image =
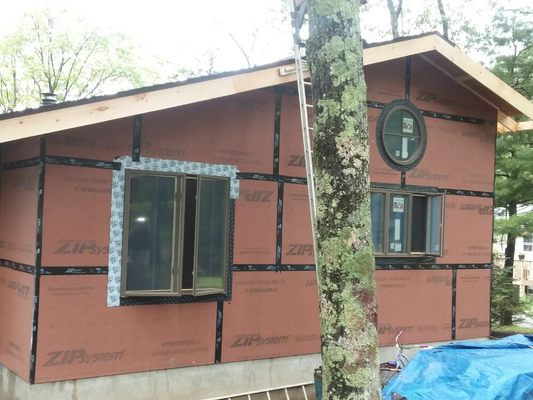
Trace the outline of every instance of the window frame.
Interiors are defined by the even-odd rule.
[[[393,169],[401,171],[407,171],[417,166],[424,156],[427,144],[427,130],[423,115],[415,105],[407,100],[399,99],[386,104],[379,116],[376,126],[376,141],[379,153],[385,162]],[[419,133],[419,143],[412,156],[405,160],[402,160],[391,154],[385,142],[386,136],[385,128],[392,115],[396,112],[402,110],[412,114],[413,119],[413,123],[418,125]]]
[[[223,289],[197,290],[195,286],[196,282],[198,255],[198,235],[200,192],[200,183],[202,179],[224,181],[226,185],[227,203],[224,216],[225,224],[223,260],[227,263],[229,240],[230,236],[231,178],[226,176],[219,176],[200,174],[191,174],[180,172],[175,172],[135,169],[124,169],[124,209],[122,237],[123,242],[122,249],[120,290],[121,297],[173,297],[192,296],[200,298],[204,296],[216,294],[225,295],[228,290],[228,269],[226,263],[222,269],[222,275]],[[149,289],[137,290],[126,290],[128,270],[129,219],[131,192],[131,178],[134,176],[174,177],[174,207],[172,251],[172,263],[170,277],[170,290]],[[195,221],[193,271],[193,283],[191,288],[182,288],[183,274],[183,247],[184,235],[185,195],[186,179],[195,178],[197,187],[196,198]]]
[[[374,250],[375,257],[391,257],[399,258],[404,257],[425,257],[430,256],[439,257],[443,257],[445,214],[444,216],[445,204],[445,193],[433,193],[413,192],[397,190],[371,189],[370,193],[379,193],[384,195],[384,206],[382,212],[382,218],[383,243],[381,247],[383,251],[379,252]],[[406,226],[406,246],[407,252],[398,253],[389,251],[390,205],[392,195],[407,196],[409,200],[407,221]],[[415,252],[411,251],[412,245],[412,219],[413,197],[422,197],[427,199],[426,216],[426,222],[425,227],[426,231],[425,248],[425,252]],[[429,234],[431,226],[431,207],[429,207],[429,198],[441,197],[440,216],[440,249],[438,253],[428,252],[428,246]]]
[[[532,252],[533,250],[533,236],[531,235],[525,235],[522,237],[523,241],[522,245],[523,249],[523,252]],[[527,237],[527,241],[526,239]],[[527,249],[526,247],[527,245]]]
[[[196,287],[197,281],[198,265],[198,246],[200,214],[198,211],[200,209],[201,189],[201,179],[212,180],[222,180],[226,182],[227,204],[224,217],[225,223],[225,230],[223,251],[224,251],[222,259],[227,263],[230,229],[230,183],[230,178],[224,177],[219,177],[203,175],[197,175],[197,196],[196,207],[195,230],[195,247],[194,254],[193,275],[192,296],[205,296],[215,294],[225,294],[227,291],[227,269],[225,265],[223,269],[222,280],[224,284],[222,289],[200,289]],[[202,291],[202,293],[197,293],[198,291]]]
[[[443,257],[444,253],[444,245],[445,211],[445,194],[443,193],[441,194],[433,194],[427,196],[428,200],[431,198],[436,198],[440,197],[441,204],[440,205],[440,220],[439,235],[440,239],[439,252],[432,253],[427,251],[428,248],[429,234],[431,227],[431,220],[430,222],[431,214],[431,207],[427,206],[426,235],[426,255],[438,257]]]

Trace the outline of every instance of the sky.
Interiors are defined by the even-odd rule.
[[[290,21],[280,19],[284,16],[282,0],[205,0],[201,1],[181,0],[152,0],[148,1],[98,0],[85,1],[77,0],[18,0],[14,2],[6,1],[0,14],[0,37],[14,30],[26,11],[46,6],[52,9],[68,8],[85,18],[89,23],[124,33],[141,46],[141,53],[148,57],[153,55],[162,61],[168,61],[186,68],[193,68],[199,64],[206,65],[211,56],[216,60],[215,69],[222,70],[243,68],[249,65],[237,46],[241,46],[246,53],[253,54],[252,64],[260,64],[291,56],[291,44]],[[238,45],[233,41],[232,36],[237,40]]]
[[[89,24],[100,26],[103,31],[107,29],[124,33],[140,47],[139,60],[147,64],[157,59],[164,76],[172,76],[177,67],[192,70],[207,69],[211,59],[215,71],[233,70],[292,57],[292,39],[288,7],[284,5],[284,0],[152,0],[148,1],[126,0],[25,0],[9,1],[5,0],[0,15],[0,38],[15,29],[26,12],[47,6],[50,10],[68,8],[85,19]],[[363,25],[363,35],[370,43],[391,39],[389,28],[389,18],[385,0],[369,0],[362,15]],[[429,15],[437,12],[436,0],[404,0],[405,17],[400,20],[400,28],[403,34],[417,33],[415,20],[407,15]],[[485,26],[489,23],[488,0],[443,0],[448,8],[462,11],[468,16],[474,16],[473,23]],[[497,5],[508,8],[533,7],[533,0],[500,0]],[[478,61],[483,61],[483,55],[473,54]],[[250,56],[250,60],[246,59],[239,47]],[[428,26],[427,30],[434,30],[439,26]]]

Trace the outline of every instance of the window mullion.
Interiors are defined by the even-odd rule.
[[[197,295],[196,283],[197,285],[198,264],[197,266],[198,258],[198,248],[199,226],[200,214],[201,210],[200,208],[201,190],[201,186],[202,177],[199,175],[196,181],[197,186],[196,199],[196,207],[195,224],[194,247],[193,270],[193,278],[192,291],[193,295]]]
[[[176,176],[176,189],[174,207],[175,212],[174,225],[174,231],[175,237],[173,243],[173,254],[174,258],[173,263],[173,274],[172,278],[175,286],[174,289],[177,294],[181,296],[182,288],[183,251],[184,220],[184,210],[185,194],[184,176]]]

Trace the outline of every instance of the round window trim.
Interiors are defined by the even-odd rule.
[[[415,105],[406,100],[395,100],[386,105],[380,114],[377,123],[376,136],[378,149],[385,162],[392,168],[399,171],[406,171],[412,169],[420,162],[424,155],[427,142],[427,129],[422,115]],[[400,159],[390,152],[388,147],[385,142],[385,129],[392,115],[398,111],[405,111],[409,113],[413,120],[413,125],[418,126],[419,138],[419,142],[411,155],[406,159]]]

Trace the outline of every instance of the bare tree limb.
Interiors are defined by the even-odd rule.
[[[439,12],[441,17],[441,21],[443,30],[443,34],[445,38],[449,38],[449,21],[447,16],[446,15],[443,0],[437,0]]]
[[[250,61],[250,57],[249,55],[244,49],[239,42],[230,31],[228,34],[229,36],[238,48],[244,57],[246,61],[248,67],[251,68],[252,66]]]
[[[394,0],[387,0],[387,4],[390,16],[391,29],[393,36],[393,38],[397,38],[400,36],[399,31],[398,25],[398,21],[402,11],[403,0],[399,0],[397,8],[396,5],[395,7]]]

